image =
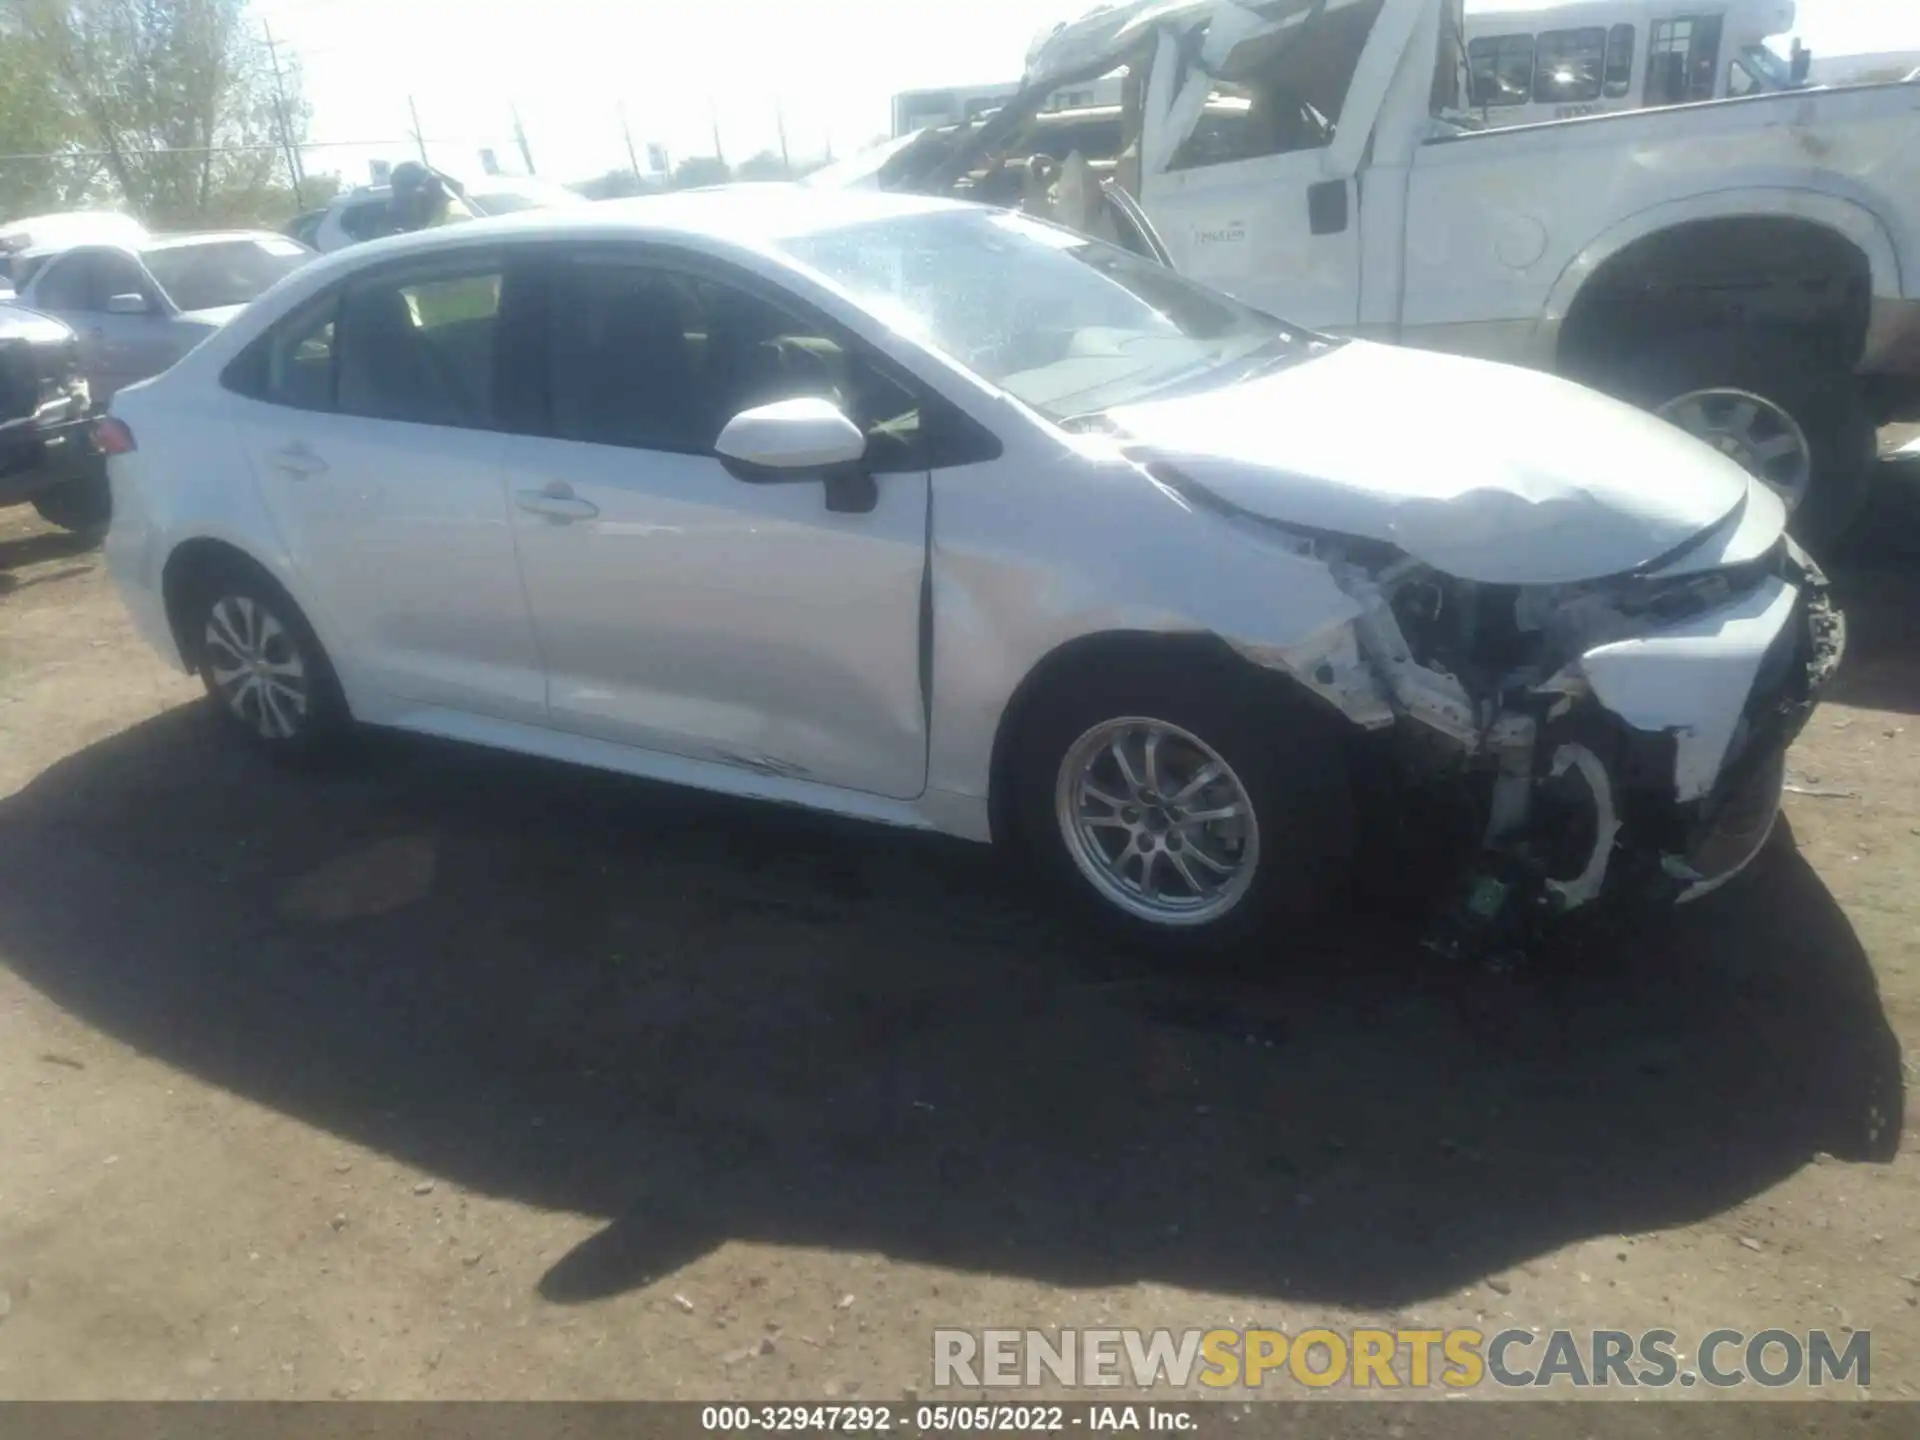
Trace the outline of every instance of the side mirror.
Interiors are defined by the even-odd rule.
[[[813,471],[857,461],[866,453],[865,435],[832,402],[817,398],[799,398],[759,406],[737,414],[724,428],[714,446],[719,456],[752,468],[785,471]]]
[[[866,452],[866,436],[832,402],[818,398],[797,398],[755,407],[733,417],[715,442],[715,452],[735,478],[750,483],[773,483],[819,479],[825,483],[827,510],[840,513],[867,513],[878,503],[878,488],[873,478],[860,463]]]
[[[152,307],[145,296],[137,293],[127,292],[110,296],[106,303],[106,312],[111,314],[128,315],[145,315],[151,313]]]

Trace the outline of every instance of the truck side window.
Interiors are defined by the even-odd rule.
[[[1331,144],[1361,55],[1381,7],[1364,1],[1306,21],[1294,32],[1253,38],[1236,47],[1221,65],[1210,85],[1203,112],[1175,150],[1168,169],[1192,169],[1321,148]],[[1197,71],[1187,70],[1187,84],[1202,83]]]
[[[1620,24],[1612,27],[1608,35],[1604,71],[1604,96],[1611,99],[1622,98],[1629,94],[1636,41],[1636,30],[1632,24]]]
[[[1533,86],[1533,99],[1540,104],[1564,104],[1589,102],[1600,98],[1607,39],[1606,29],[1599,27],[1544,32],[1538,37]]]
[[[1525,105],[1532,95],[1536,41],[1532,35],[1516,34],[1475,39],[1468,46],[1473,105],[1477,108]]]

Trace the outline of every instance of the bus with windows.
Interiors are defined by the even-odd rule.
[[[1514,4],[1511,0],[1467,1],[1466,30],[1473,103],[1489,125],[1529,124],[1615,110],[1658,107],[1789,88],[1803,81],[1810,58],[1796,47],[1796,60],[1783,60],[1765,42],[1792,31],[1796,18],[1793,0],[1577,0],[1561,4]]]

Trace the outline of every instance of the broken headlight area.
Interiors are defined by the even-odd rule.
[[[1678,901],[1705,893],[1743,869],[1765,843],[1777,811],[1786,752],[1839,661],[1845,633],[1822,576],[1790,540],[1753,563],[1684,577],[1630,576],[1556,588],[1477,585],[1453,580],[1404,557],[1365,573],[1333,561],[1343,586],[1362,606],[1348,646],[1327,645],[1298,676],[1369,733],[1354,746],[1358,790],[1383,849],[1371,864],[1398,877],[1421,870],[1456,888],[1436,942],[1442,949],[1481,953],[1525,950],[1552,919],[1606,902]]]

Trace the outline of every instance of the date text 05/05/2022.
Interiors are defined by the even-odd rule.
[[[701,1407],[701,1429],[721,1433],[828,1433],[867,1434],[897,1431],[904,1434],[973,1433],[1027,1434],[1052,1431],[1189,1433],[1197,1429],[1198,1419],[1190,1408],[1146,1403],[1050,1404],[980,1404],[938,1402],[911,1404],[806,1405],[802,1404],[720,1404]]]

